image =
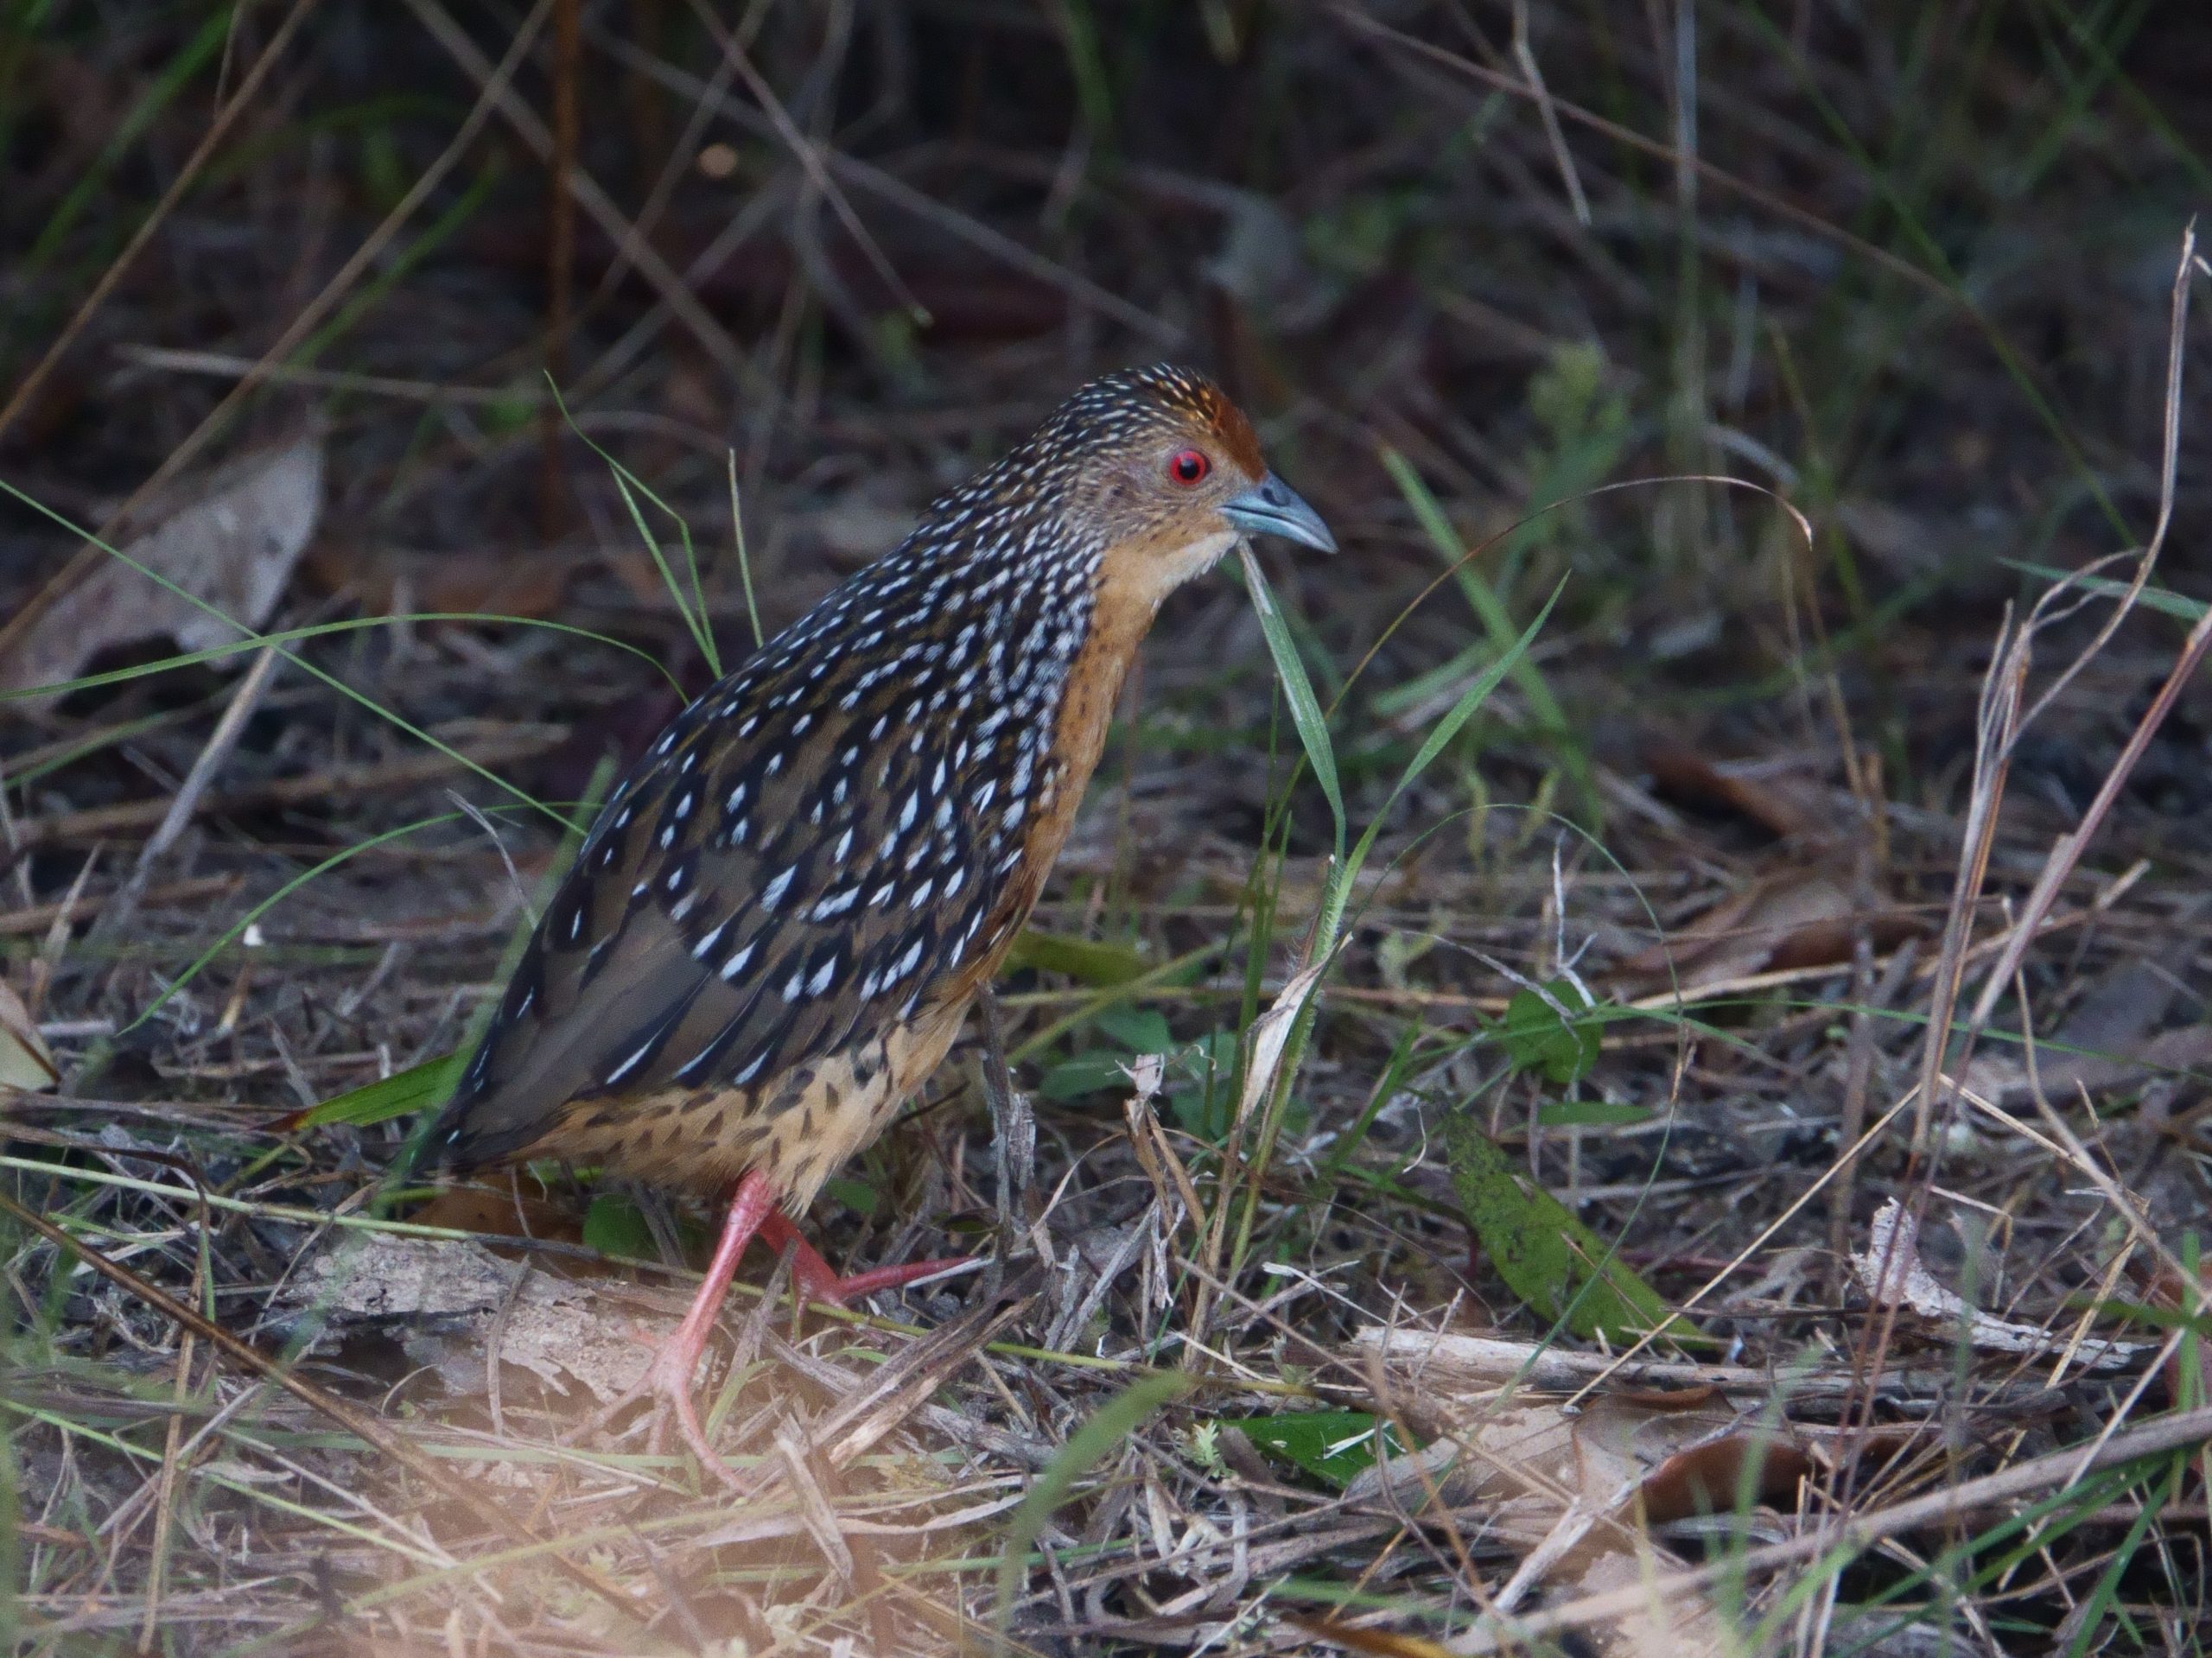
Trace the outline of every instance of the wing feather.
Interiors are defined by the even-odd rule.
[[[963,722],[932,719],[911,677],[875,675],[865,657],[843,657],[825,674],[772,657],[717,687],[676,721],[601,813],[535,931],[509,989],[431,1143],[443,1161],[463,1168],[541,1147],[556,1154],[559,1121],[571,1102],[682,1089],[756,1090],[796,1066],[866,1039],[914,1008],[941,975],[959,964],[1005,881],[1003,786],[974,789],[975,761],[1014,753],[1015,734],[995,744]]]

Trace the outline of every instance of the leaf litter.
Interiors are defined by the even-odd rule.
[[[623,1396],[645,1374],[652,1342],[675,1329],[676,1318],[624,1314],[589,1282],[573,1281],[520,1261],[504,1261],[480,1244],[375,1235],[327,1244],[300,1265],[278,1296],[270,1328],[282,1333],[298,1327],[321,1345],[364,1337],[395,1337],[410,1362],[433,1369],[448,1395],[481,1396],[487,1388],[487,1367],[494,1362],[529,1372],[560,1394],[580,1384],[603,1403]]]
[[[243,457],[203,484],[197,498],[51,601],[0,662],[0,689],[21,693],[73,678],[104,651],[160,638],[172,639],[186,652],[232,645],[270,617],[319,522],[325,461],[321,441],[307,439]]]

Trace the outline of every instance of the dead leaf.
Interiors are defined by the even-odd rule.
[[[27,1091],[40,1091],[54,1087],[60,1079],[57,1066],[27,1007],[4,979],[0,979],[0,1084]]]
[[[2018,1049],[1984,1051],[1970,1060],[1963,1081],[1973,1092],[2010,1109],[2031,1103],[2038,1083],[2046,1098],[2056,1102],[2076,1096],[2082,1089],[2095,1093],[2133,1085],[2151,1072],[2212,1068],[2212,1026],[2187,1026],[2148,1035],[2165,1019],[2179,993],[2173,973],[2149,961],[2131,956],[2096,979],[2056,1032],[2037,1040],[2035,1074],[2031,1077],[2025,1055]]]
[[[2149,1306],[2171,1313],[2196,1316],[2212,1297],[2212,1263],[2200,1263],[2196,1268],[2201,1286],[2196,1296],[2184,1298],[2185,1280],[2169,1265],[2158,1264],[2143,1298]],[[2160,1378],[2177,1408],[2193,1403],[2188,1394],[2192,1367],[2187,1363],[2189,1341],[2183,1341],[2160,1367]],[[2191,1339],[2196,1349],[2194,1375],[2200,1388],[2212,1375],[2212,1335],[2199,1334]]]
[[[1694,1483],[1723,1464],[1736,1471],[1772,1451],[1755,1404],[1716,1398],[1695,1409],[1654,1410],[1624,1394],[1599,1391],[1569,1413],[1558,1401],[1531,1391],[1510,1396],[1442,1398],[1452,1432],[1424,1449],[1363,1469],[1347,1486],[1347,1499],[1373,1501],[1389,1489],[1418,1505],[1429,1482],[1454,1505],[1495,1502],[1498,1534],[1529,1544],[1551,1532],[1567,1498],[1580,1498],[1597,1514],[1619,1514],[1638,1495],[1658,1502],[1654,1521],[1695,1512]],[[1778,1462],[1770,1482],[1762,1476],[1761,1495],[1788,1495],[1809,1458],[1802,1449]],[[1721,1487],[1717,1506],[1726,1509],[1735,1496],[1732,1480]]]
[[[323,461],[320,440],[309,439],[246,457],[217,474],[202,497],[124,549],[129,557],[221,613],[215,616],[116,558],[105,559],[82,581],[48,606],[0,666],[0,689],[24,690],[67,681],[103,650],[158,637],[172,638],[187,651],[232,643],[242,628],[257,628],[272,612],[318,519]]]
[[[2073,1362],[2089,1369],[2113,1369],[2155,1350],[2155,1344],[2133,1344],[2085,1337],[2077,1342],[2037,1326],[2003,1320],[1972,1306],[1940,1283],[1922,1262],[1916,1249],[1917,1223],[1896,1198],[1886,1201],[1869,1223],[1867,1249],[1853,1259],[1863,1290],[1878,1305],[1897,1305],[1934,1322],[1955,1329],[1963,1326],[1974,1348],[2018,1354],[2069,1353]]]
[[[367,610],[384,613],[480,614],[538,620],[559,613],[575,568],[570,561],[546,552],[448,551],[428,553],[365,549],[324,539],[306,553],[300,575],[312,588],[327,593],[350,591]]]
[[[1672,1553],[1640,1540],[1635,1547],[1599,1547],[1594,1534],[1566,1555],[1548,1579],[1558,1600],[1570,1602],[1638,1586],[1645,1590],[1642,1605],[1588,1631],[1592,1647],[1606,1658],[1722,1658],[1743,1651],[1741,1638],[1726,1629],[1717,1610],[1704,1593],[1673,1588],[1662,1591],[1653,1579],[1682,1564]],[[1487,1648],[1463,1639],[1456,1647],[1459,1653],[1527,1650],[1526,1645],[1509,1636]]]
[[[1623,963],[1621,971],[1662,988],[1677,984],[1685,994],[1762,973],[1848,962],[1862,928],[1878,950],[1887,950],[1924,930],[1919,919],[1818,870],[1798,869],[1758,881],[1715,905],[1678,931]]]
[[[1510,1614],[1540,1585],[1548,1604],[1634,1585],[1677,1564],[1650,1528],[1733,1514],[1743,1491],[1767,1508],[1745,1518],[1751,1533],[1799,1508],[1802,1482],[1819,1471],[1893,1459],[1913,1444],[1916,1428],[1875,1432],[1793,1422],[1775,1407],[1789,1385],[1762,1368],[1615,1360],[1552,1344],[1399,1327],[1368,1326],[1353,1337],[1362,1367],[1390,1392],[1408,1425],[1431,1439],[1422,1449],[1364,1469],[1346,1485],[1347,1503],[1383,1502],[1416,1517],[1436,1502],[1482,1512],[1484,1534],[1522,1551],[1522,1564],[1491,1601],[1499,1616],[1450,1641],[1451,1655],[1516,1650]],[[1674,1594],[1665,1603],[1647,1602],[1592,1633],[1596,1649],[1611,1658],[1695,1658],[1737,1651],[1717,1607],[1699,1597]],[[1637,1382],[1655,1371],[1688,1384],[1662,1394]],[[1355,1651],[1420,1650],[1341,1642]]]
[[[397,1336],[410,1362],[434,1369],[448,1392],[465,1396],[486,1390],[486,1344],[497,1321],[499,1362],[537,1375],[556,1394],[566,1395],[577,1382],[603,1403],[620,1397],[642,1377],[652,1356],[652,1344],[675,1327],[674,1318],[633,1316],[611,1308],[593,1288],[499,1256],[474,1242],[432,1240],[378,1233],[340,1238],[309,1258],[278,1298],[278,1308],[299,1319],[314,1319],[332,1337],[385,1333]]]
[[[1422,1451],[1369,1469],[1346,1490],[1347,1501],[1374,1500],[1386,1490],[1417,1514],[1433,1490],[1452,1506],[1482,1505],[1488,1534],[1522,1550],[1524,1559],[1500,1599],[1506,1610],[1541,1582],[1549,1595],[1573,1598],[1679,1565],[1648,1533],[1654,1517],[1638,1513],[1644,1485],[1690,1446],[1712,1439],[1743,1440],[1756,1415],[1723,1404],[1699,1411],[1656,1413],[1600,1394],[1571,1413],[1555,1399],[1517,1395],[1510,1403],[1456,1401],[1454,1432]],[[1589,1631],[1607,1658],[1668,1658],[1724,1650],[1719,1611],[1699,1597],[1681,1596]],[[1484,1646],[1455,1641],[1455,1651],[1481,1651]]]
[[[1390,1501],[1415,1515],[1433,1503],[1484,1509],[1486,1534],[1522,1551],[1522,1564],[1493,1603],[1505,1620],[1453,1640],[1454,1654],[1510,1648],[1510,1610],[1541,1583],[1549,1598],[1579,1596],[1642,1580],[1646,1572],[1679,1565],[1649,1534],[1649,1525],[1699,1511],[1700,1479],[1730,1477],[1707,1507],[1726,1510],[1736,1498],[1735,1476],[1757,1461],[1759,1494],[1790,1498],[1808,1459],[1762,1419],[1758,1401],[1732,1401],[1712,1389],[1702,1404],[1653,1408],[1629,1394],[1599,1391],[1569,1411],[1563,1399],[1538,1392],[1517,1370],[1509,1369],[1468,1392],[1446,1391],[1431,1376],[1406,1380],[1421,1401],[1423,1426],[1440,1435],[1423,1449],[1369,1466],[1346,1485],[1346,1502]],[[1591,1630],[1597,1649],[1610,1658],[1672,1658],[1726,1651],[1724,1627],[1717,1609],[1700,1597],[1675,1596]]]
[[[1236,1115],[1236,1122],[1240,1128],[1274,1087],[1292,1029],[1332,957],[1325,955],[1323,960],[1304,969],[1287,982],[1271,1006],[1252,1026],[1251,1050],[1243,1088]]]
[[[1738,1492],[1748,1487],[1760,1501],[1772,1504],[1786,1504],[1794,1496],[1798,1483],[1815,1471],[1815,1459],[1808,1449],[1764,1432],[1733,1432],[1675,1452],[1647,1476],[1639,1489],[1647,1519],[1655,1525],[1704,1513],[1726,1513],[1737,1502]]]
[[[1834,839],[1837,826],[1823,791],[1800,776],[1750,770],[1740,765],[1717,763],[1688,745],[1662,736],[1646,740],[1642,758],[1657,793],[1674,801],[1733,812],[1751,820],[1779,838]]]

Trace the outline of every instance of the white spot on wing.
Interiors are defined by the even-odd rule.
[[[646,1058],[653,1045],[652,1040],[648,1040],[606,1077],[606,1085],[613,1086],[629,1074]]]
[[[820,900],[813,906],[810,913],[812,919],[817,922],[827,921],[853,908],[859,897],[859,888],[847,887]]]

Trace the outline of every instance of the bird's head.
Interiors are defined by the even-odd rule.
[[[1102,589],[1148,610],[1176,587],[1208,568],[1240,539],[1258,533],[1274,534],[1324,551],[1335,551],[1334,538],[1314,510],[1269,471],[1249,421],[1220,389],[1202,374],[1166,364],[1101,376],[1076,391],[1009,461],[1033,468],[1031,478],[1060,499],[1061,521],[1080,541],[1103,550],[1099,573]]]

